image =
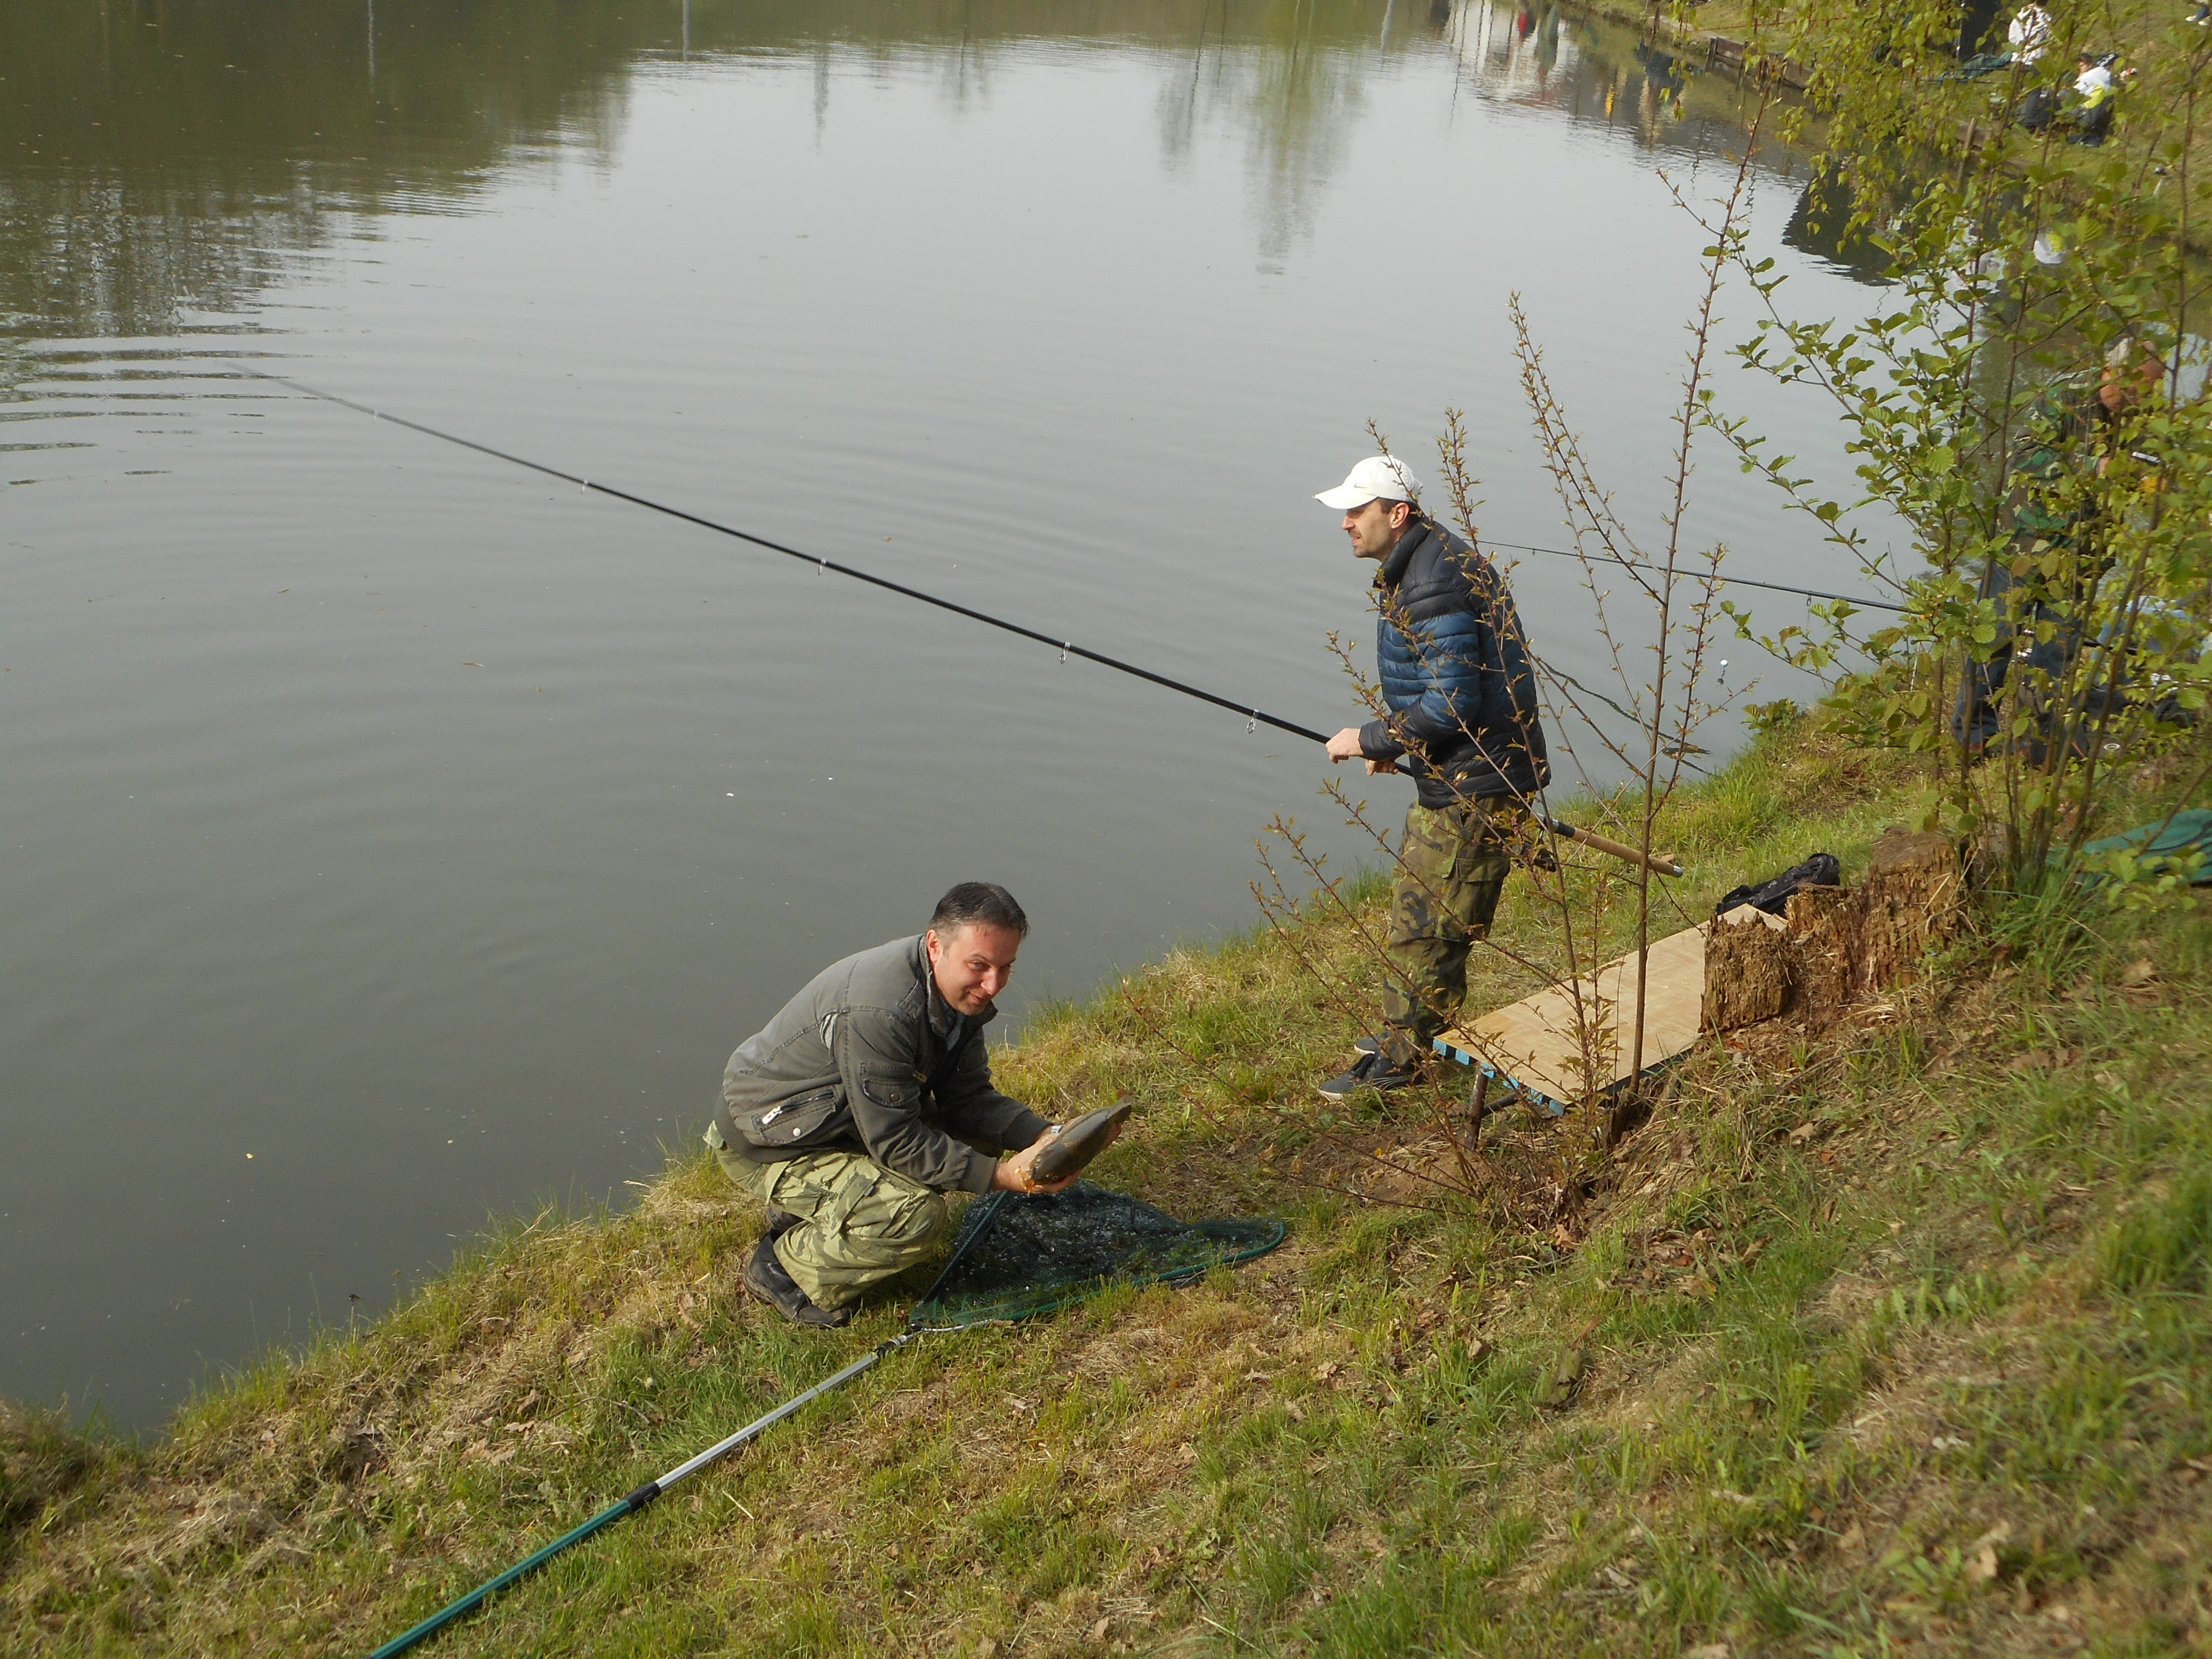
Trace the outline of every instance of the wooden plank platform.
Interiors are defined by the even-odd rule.
[[[1588,1094],[1583,1045],[1577,1036],[1576,992],[1595,1036],[1597,1081],[1601,1091],[1613,1089],[1638,1069],[1627,1050],[1633,1038],[1637,962],[1632,953],[1606,964],[1573,986],[1555,986],[1444,1033],[1433,1042],[1437,1053],[1464,1065],[1480,1068],[1556,1116]],[[1702,1008],[1707,923],[1655,940],[1650,945],[1642,1070],[1648,1070],[1686,1051],[1698,1034]]]

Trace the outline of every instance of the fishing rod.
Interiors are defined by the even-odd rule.
[[[812,554],[683,509],[325,392],[289,378],[237,364],[243,373],[394,425],[622,501],[784,556],[829,573],[838,574],[951,612],[1181,693],[1296,735],[1326,744],[1327,737],[1306,727],[1130,663],[837,561]]]
[[[1261,723],[1326,746],[1327,734],[1255,708],[1250,708],[1180,680],[855,567],[811,553],[696,514],[330,392],[285,376],[234,363],[239,371],[252,378],[283,386],[304,395],[569,483],[784,556],[829,573],[836,573],[1054,648],[1247,717],[1248,726]],[[1540,813],[1536,821],[1553,833],[1666,876],[1680,877],[1681,866]]]

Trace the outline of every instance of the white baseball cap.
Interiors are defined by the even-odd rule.
[[[1316,500],[1331,509],[1349,511],[1379,499],[1413,502],[1418,500],[1420,484],[1401,461],[1389,456],[1375,455],[1357,463],[1341,486],[1316,494]]]

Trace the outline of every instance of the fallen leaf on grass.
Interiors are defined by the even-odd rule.
[[[1818,1126],[1810,1120],[1802,1123],[1789,1132],[1788,1139],[1801,1146],[1808,1142],[1818,1133]]]
[[[1984,1544],[1976,1554],[1967,1571],[1966,1576],[1970,1583],[1986,1583],[1996,1579],[1999,1572],[1999,1564],[1994,1547]]]
[[[2152,985],[2160,977],[2154,963],[2148,957],[2136,959],[2123,971],[2119,981],[2124,988],[2135,989]]]

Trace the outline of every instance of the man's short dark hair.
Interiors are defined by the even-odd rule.
[[[1024,911],[1006,889],[994,883],[965,882],[956,884],[939,901],[928,926],[943,933],[962,926],[977,923],[1009,929],[1025,938],[1030,925]]]

